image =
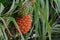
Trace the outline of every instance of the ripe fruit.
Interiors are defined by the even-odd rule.
[[[21,32],[23,33],[21,34],[25,34],[30,30],[32,21],[30,14],[25,14],[25,15],[20,18],[21,17],[17,17],[16,20],[17,23],[19,27]]]

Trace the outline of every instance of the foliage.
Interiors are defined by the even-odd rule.
[[[28,39],[31,39],[31,40],[60,40],[60,38],[59,38],[60,36],[57,35],[60,35],[60,0],[13,0],[13,1],[12,0],[0,0],[0,40],[28,40]],[[25,13],[25,11],[27,12],[28,11],[31,14],[32,20],[34,21],[32,22],[32,26],[30,30],[27,34],[24,34],[24,35],[21,33],[21,31],[19,30],[19,28],[15,20],[15,18],[17,17],[17,13],[21,14],[19,13],[21,10],[20,8],[22,8],[22,5],[26,5],[24,7],[26,6],[27,7],[27,10],[24,9],[25,11],[23,11],[23,8],[21,13]],[[10,26],[9,25],[13,24],[18,31],[18,33],[15,33],[13,32],[13,34],[11,33],[11,30],[10,30],[12,27],[9,29]],[[13,29],[12,31],[14,31]],[[13,34],[15,34],[13,35]]]

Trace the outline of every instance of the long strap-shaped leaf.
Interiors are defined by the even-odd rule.
[[[17,5],[19,2],[19,0],[15,0],[17,1],[13,0],[13,2],[10,9],[9,10],[5,15],[7,16],[12,15],[14,10],[16,9]]]
[[[5,27],[10,35],[11,37],[12,35],[9,30],[3,18],[1,17],[0,16],[0,21],[1,19]]]
[[[45,13],[46,9],[44,8],[45,9],[41,8],[38,4],[40,4],[38,2],[40,1],[35,0],[37,1],[36,4],[36,9],[39,10],[43,17],[45,21],[47,26],[47,30],[49,38],[49,40],[51,40],[51,28],[49,24],[46,16],[46,11]],[[45,5],[44,7],[46,7]],[[48,7],[48,4],[47,5]],[[48,12],[47,11],[47,13],[48,13]]]
[[[12,17],[8,17],[7,20],[6,24],[8,24],[12,21],[14,24],[21,35],[22,40],[25,40],[17,24],[14,18]]]
[[[4,19],[1,17],[0,16],[0,21],[1,19],[3,23],[9,34],[11,35],[11,34],[6,24],[5,23]],[[7,40],[7,38],[5,39]],[[5,33],[4,32],[4,34],[5,34]]]
[[[0,5],[0,15],[1,17],[1,13],[4,9],[4,6],[1,2]]]
[[[2,32],[3,36],[4,35],[5,40],[9,40],[8,39],[3,26],[1,23],[0,25]]]

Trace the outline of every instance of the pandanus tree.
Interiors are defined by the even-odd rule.
[[[60,37],[59,39],[60,36],[59,37],[60,34],[60,0],[0,0],[0,40],[60,40]]]

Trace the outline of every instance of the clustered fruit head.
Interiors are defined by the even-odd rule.
[[[20,18],[19,16],[18,18],[17,16],[16,21],[22,34],[26,34],[30,29],[31,27],[32,19],[30,15],[31,14],[25,14],[25,15]]]

